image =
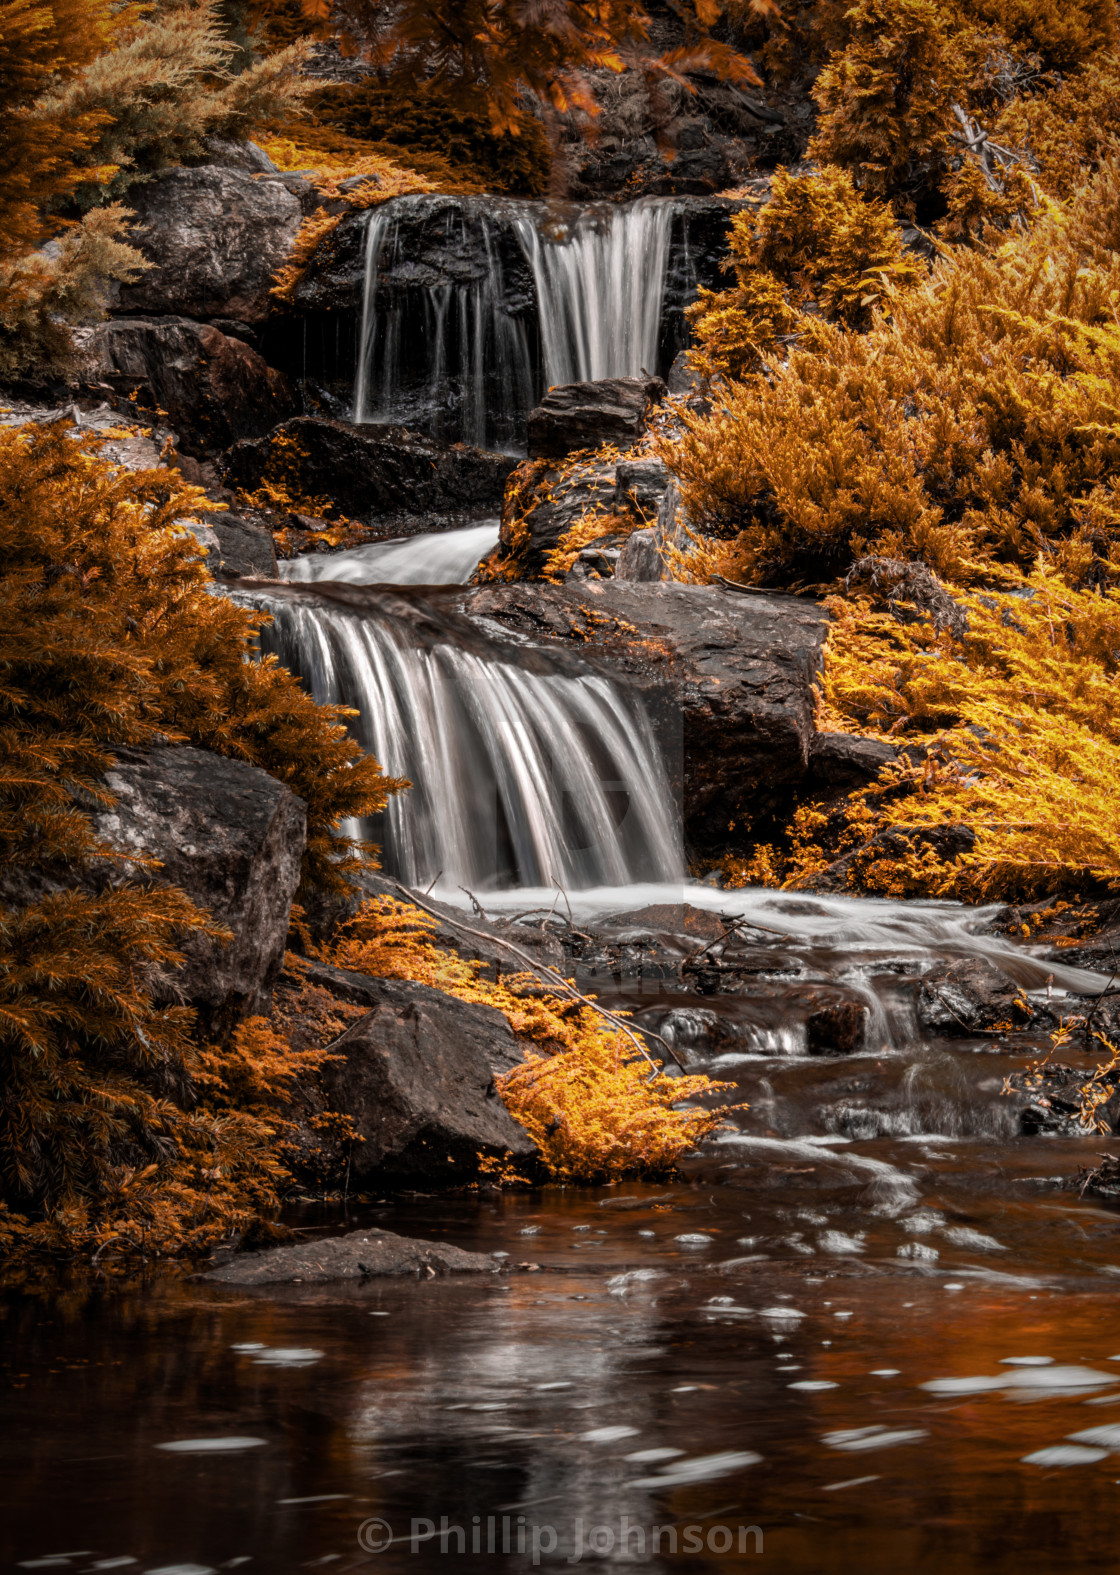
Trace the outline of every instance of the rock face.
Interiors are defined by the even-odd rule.
[[[883,766],[898,758],[898,750],[884,741],[839,733],[821,732],[814,737],[811,754],[811,766],[814,777],[823,789],[846,793],[876,780]]]
[[[668,391],[659,377],[627,377],[561,385],[551,388],[528,417],[528,451],[530,458],[561,458],[577,450],[597,448],[610,443],[622,448],[632,446],[645,432],[650,410]]]
[[[280,176],[256,176],[246,170],[210,165],[171,169],[131,192],[128,205],[138,214],[134,237],[154,268],[120,292],[119,307],[126,312],[183,315],[203,319],[220,317],[251,324],[262,321],[269,312],[272,278],[285,261],[302,219],[301,203]]]
[[[105,779],[118,802],[92,816],[98,833],[122,851],[160,860],[158,875],[136,863],[115,868],[112,880],[176,885],[234,936],[228,947],[200,935],[184,940],[185,967],[166,981],[165,995],[187,999],[218,1025],[260,1011],[282,966],[292,900],[299,882],[306,832],[305,804],[286,787],[255,766],[189,747],[166,747],[142,751],[123,751]]]
[[[511,480],[503,505],[498,560],[514,559],[518,579],[534,579],[545,571],[547,557],[579,517],[595,512],[603,515],[603,536],[583,551],[564,577],[582,581],[592,569],[599,576],[649,580],[667,577],[659,549],[663,537],[660,522],[655,533],[653,553],[641,553],[642,544],[628,552],[629,539],[638,534],[650,541],[650,533],[641,529],[651,516],[659,522],[678,495],[663,461],[643,451],[630,460],[593,452],[568,461],[528,460]]]
[[[477,1173],[478,1155],[527,1157],[535,1152],[534,1145],[505,1109],[494,1085],[494,1074],[518,1063],[522,1058],[505,1018],[495,1009],[461,1002],[419,983],[369,979],[355,975],[372,1009],[333,1044],[332,1052],[346,1059],[326,1065],[320,1081],[333,1109],[348,1115],[364,1141],[353,1147],[351,1165],[355,1180],[417,1177],[463,1180]]]
[[[283,424],[266,437],[237,442],[225,454],[222,467],[226,484],[254,491],[275,470],[307,496],[329,497],[345,513],[357,516],[458,513],[499,508],[507,476],[517,463],[512,457],[462,445],[446,445],[399,427],[375,425],[353,426],[343,422],[303,416]]]
[[[176,316],[120,318],[99,325],[87,336],[84,348],[85,374],[90,380],[110,386],[120,397],[136,396],[140,406],[165,412],[185,452],[199,454],[226,447],[238,439],[260,436],[296,411],[297,403],[289,382],[244,341],[226,335],[213,326]]]
[[[482,616],[539,641],[558,644],[578,643],[580,655],[637,684],[653,698],[667,728],[680,727],[676,740],[665,738],[667,758],[682,757],[686,833],[698,851],[724,847],[733,825],[777,809],[807,771],[814,728],[813,684],[828,623],[824,610],[793,597],[758,598],[680,583],[642,584],[603,580],[572,586],[525,584],[483,587],[460,596],[460,607],[474,617]]]
[[[239,1255],[227,1264],[203,1276],[210,1281],[239,1286],[256,1286],[298,1282],[311,1284],[383,1276],[421,1274],[497,1272],[495,1259],[446,1244],[406,1238],[377,1228],[333,1238]]]

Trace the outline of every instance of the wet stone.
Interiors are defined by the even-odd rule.
[[[811,1012],[807,1020],[807,1048],[810,1055],[840,1055],[858,1052],[866,1048],[869,1011],[865,1003],[856,1001],[845,1001],[825,1005]]]

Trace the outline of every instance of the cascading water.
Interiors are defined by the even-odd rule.
[[[416,196],[396,199],[371,212],[368,228],[358,368],[353,401],[354,421],[401,421],[442,437],[515,452],[523,448],[525,418],[546,385],[655,372],[674,206],[670,199],[643,199],[629,205],[594,204],[565,219],[534,203]]]
[[[523,212],[513,220],[532,269],[538,298],[546,380],[549,385],[634,375],[656,371],[659,332],[673,208],[669,199],[644,199],[623,207],[598,205],[582,210],[570,225],[562,226]]]
[[[493,204],[413,196],[387,203],[371,212],[366,238],[365,273],[353,415],[355,422],[404,422],[448,441],[467,441],[482,447],[515,451],[521,439],[525,415],[535,398],[534,350],[530,340],[530,297],[512,273],[510,247],[501,245],[504,212]],[[444,266],[425,266],[414,257],[418,231]]]
[[[489,520],[465,528],[365,545],[338,553],[310,553],[280,563],[280,578],[290,581],[307,583],[324,580],[356,584],[466,584],[484,556],[498,543],[499,521]]]
[[[425,885],[437,878],[448,888],[627,886],[635,882],[680,880],[683,870],[680,836],[665,770],[652,727],[639,698],[598,673],[552,671],[541,661],[519,662],[515,651],[502,647],[466,649],[448,640],[418,644],[392,612],[361,616],[319,601],[273,594],[262,599],[275,620],[262,634],[262,645],[302,678],[317,700],[348,705],[360,712],[355,728],[360,741],[390,773],[407,777],[414,786],[391,800],[382,827],[347,827],[382,842],[385,866],[407,883]]]

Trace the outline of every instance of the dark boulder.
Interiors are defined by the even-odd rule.
[[[633,683],[648,697],[669,759],[683,760],[682,785],[686,833],[698,851],[723,850],[734,826],[788,805],[790,788],[806,777],[814,728],[814,687],[828,622],[826,612],[807,600],[791,597],[750,598],[714,588],[671,583],[645,584],[612,579],[572,585],[523,584],[487,586],[459,594],[459,606],[471,616],[486,618],[543,644],[578,649],[582,657]]]
[[[812,743],[810,762],[814,788],[845,792],[851,791],[877,780],[882,768],[898,758],[898,750],[886,741],[833,732],[816,733]]]
[[[650,454],[636,458],[619,460],[616,468],[617,502],[620,509],[628,509],[646,522],[656,519],[671,482],[670,473],[664,461]]]
[[[855,1053],[867,1049],[867,1034],[870,1013],[867,1004],[861,1001],[849,999],[827,1001],[814,1006],[806,1020],[807,1050],[810,1055],[838,1055]]]
[[[271,308],[270,291],[276,272],[286,261],[303,216],[300,201],[281,176],[255,175],[244,169],[207,165],[168,169],[151,181],[133,188],[128,200],[138,219],[132,237],[153,267],[134,283],[120,288],[119,307],[123,312],[185,315],[202,319],[221,317],[248,323],[262,322]]]
[[[182,450],[197,455],[224,448],[238,439],[258,437],[295,412],[297,403],[289,382],[244,341],[221,333],[216,327],[179,316],[116,318],[93,328],[84,345],[85,375],[92,381],[111,387],[119,397],[135,397],[140,406],[161,412],[178,434]]]
[[[516,566],[518,579],[536,579],[543,573],[548,555],[577,520],[593,512],[604,515],[604,534],[611,529],[611,519],[617,507],[617,478],[615,461],[590,454],[564,467],[544,460],[526,461],[514,473],[503,500],[498,556],[508,566]]]
[[[331,1046],[332,1054],[345,1058],[325,1065],[320,1080],[332,1110],[348,1115],[362,1141],[353,1146],[350,1171],[357,1182],[390,1178],[467,1179],[477,1175],[479,1156],[524,1158],[536,1153],[530,1138],[505,1110],[494,1083],[495,1070],[507,1070],[522,1059],[505,1017],[492,1008],[466,1003],[420,983],[369,979],[359,986],[372,1009]]]
[[[1051,1015],[1038,1005],[1027,1001],[1019,985],[993,963],[983,958],[973,957],[951,964],[941,964],[923,977],[919,988],[917,1006],[919,1021],[927,1030],[960,1037],[990,1031],[999,1027],[1020,1028],[1051,1021]]]
[[[551,388],[528,417],[528,450],[530,458],[561,458],[577,450],[592,449],[610,444],[623,448],[633,446],[645,432],[650,410],[666,393],[665,383],[658,377],[642,376],[561,385]]]
[[[140,863],[122,862],[101,883],[175,884],[234,937],[228,945],[196,934],[180,943],[186,958],[182,969],[159,983],[162,998],[182,998],[199,1008],[205,1020],[217,1027],[262,1010],[282,966],[291,906],[299,880],[306,835],[305,805],[285,786],[255,766],[190,747],[167,747],[121,753],[105,780],[117,803],[95,811],[92,818],[98,834],[124,853],[159,860],[158,874]]]
[[[284,423],[265,437],[237,442],[223,455],[222,472],[227,485],[255,491],[266,480],[283,478],[289,487],[311,497],[327,497],[345,514],[362,517],[403,514],[466,514],[500,507],[506,479],[517,463],[512,457],[459,444],[448,445],[399,427],[369,424],[360,426],[314,417],[299,417]]]
[[[406,1238],[373,1226],[368,1230],[235,1256],[232,1260],[203,1276],[210,1281],[244,1287],[290,1283],[314,1284],[342,1280],[360,1280],[371,1277],[424,1274],[497,1272],[495,1259],[447,1244]]]
[[[206,522],[216,536],[217,550],[210,565],[211,571],[233,577],[262,578],[276,578],[277,564],[273,535],[266,526],[245,515],[230,511],[206,515]]]

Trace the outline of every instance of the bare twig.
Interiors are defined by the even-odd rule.
[[[468,897],[476,914],[485,921],[489,922],[485,911],[472,893],[466,888],[461,885],[457,888],[465,893]]]
[[[538,961],[514,943],[491,933],[481,932],[458,919],[432,909],[421,899],[398,882],[393,882],[404,898],[418,906],[433,917],[484,943],[506,949],[518,959],[528,971],[533,973],[550,987],[587,1006],[628,1037],[651,1066],[660,1070],[642,1039],[628,1023],[595,1000],[579,991],[556,970]],[[659,1043],[671,1059],[683,1070],[686,1064],[674,1048],[661,1036],[650,1030],[643,1030],[644,1034]]]
[[[433,878],[425,892],[425,895],[429,895],[442,875],[443,871],[442,868]]]

